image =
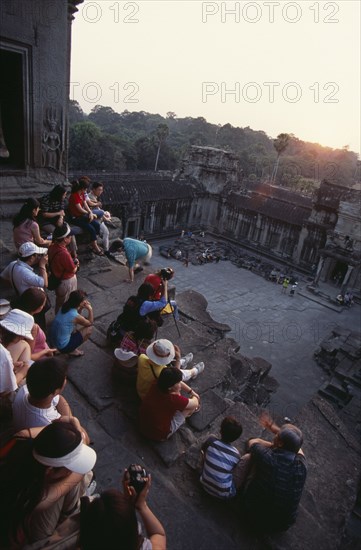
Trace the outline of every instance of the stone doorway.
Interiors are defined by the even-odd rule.
[[[23,169],[25,166],[25,140],[24,109],[23,56],[21,53],[2,48],[0,50],[0,73],[2,76],[0,84],[0,94],[1,124],[6,145],[9,154],[7,158],[0,158],[0,165],[2,169]]]
[[[337,286],[341,286],[348,269],[348,264],[345,262],[340,261],[336,261],[335,265],[332,271],[330,280],[333,283]]]

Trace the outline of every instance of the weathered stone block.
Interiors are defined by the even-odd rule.
[[[227,406],[223,398],[216,393],[212,390],[208,390],[206,393],[202,394],[201,404],[201,408],[199,412],[195,413],[190,417],[188,421],[191,426],[198,431],[201,431],[208,427],[216,418],[226,410]]]

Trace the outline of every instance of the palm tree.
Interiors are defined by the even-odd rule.
[[[273,170],[271,178],[271,183],[275,182],[278,169],[279,165],[280,155],[285,151],[289,144],[290,138],[289,134],[285,133],[282,133],[277,136],[277,138],[273,140],[273,144],[275,149],[277,153],[277,157]]]
[[[156,133],[158,140],[158,146],[155,164],[154,171],[157,171],[158,164],[160,151],[162,143],[165,141],[169,134],[169,129],[167,125],[162,123],[158,125]]]

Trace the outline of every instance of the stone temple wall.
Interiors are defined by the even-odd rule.
[[[68,107],[70,68],[71,22],[81,0],[46,1],[42,0],[2,0],[0,7],[0,66],[1,72],[0,95],[1,119],[4,141],[1,148],[0,163],[0,190],[2,201],[1,216],[8,216],[18,209],[16,202],[23,201],[26,196],[40,194],[51,185],[65,181],[67,171],[68,129]]]

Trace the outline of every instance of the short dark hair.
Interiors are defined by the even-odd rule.
[[[138,297],[143,300],[147,300],[152,297],[154,293],[154,289],[152,285],[149,283],[144,283],[138,288],[137,295]]]
[[[30,287],[23,292],[20,297],[17,304],[20,309],[30,314],[38,309],[41,305],[45,305],[46,295],[43,289],[38,287]]]
[[[91,186],[93,190],[99,188],[99,187],[103,187],[104,189],[104,184],[101,182],[93,182]]]
[[[182,371],[175,367],[165,367],[161,372],[158,379],[158,387],[162,392],[167,393],[170,388],[182,380]]]
[[[301,447],[303,442],[303,436],[301,430],[295,426],[291,424],[285,424],[281,426],[281,427],[278,433],[278,438],[282,443],[282,448],[292,452],[297,453]]]
[[[221,434],[221,438],[223,442],[228,443],[235,441],[242,434],[243,430],[241,423],[231,416],[227,416],[222,421],[220,430]]]
[[[27,385],[30,396],[35,399],[44,399],[62,387],[66,378],[67,370],[67,365],[61,360],[57,358],[51,357],[34,362],[29,369],[26,378]]]

